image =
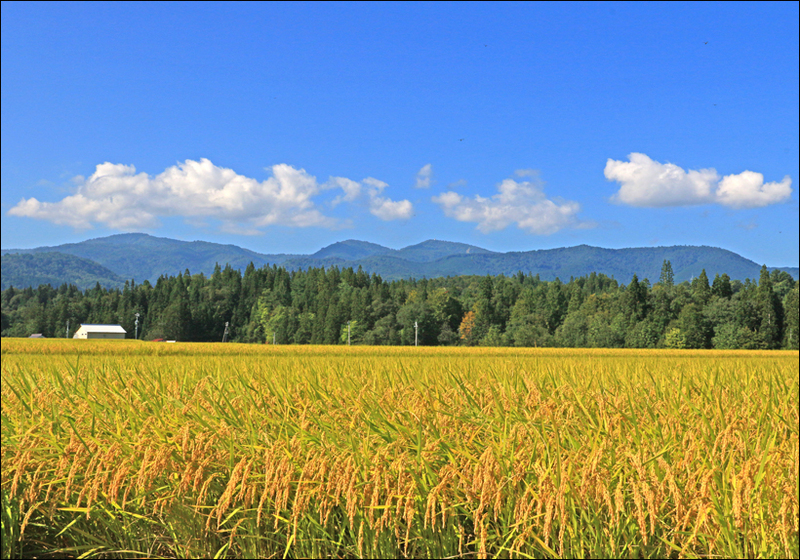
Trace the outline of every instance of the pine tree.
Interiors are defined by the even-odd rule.
[[[625,291],[622,301],[625,314],[631,322],[637,322],[643,320],[647,312],[647,288],[644,283],[640,283],[636,274],[634,274],[632,279]]]
[[[664,260],[663,262],[661,271],[659,279],[659,283],[668,288],[672,288],[674,285],[674,275],[671,263],[669,260]]]
[[[774,348],[778,347],[781,337],[782,319],[783,319],[778,300],[774,293],[770,276],[766,266],[767,265],[763,265],[760,274],[760,278],[756,294],[756,302],[761,319],[760,323],[759,334],[768,348]]]
[[[722,275],[716,274],[711,288],[712,295],[722,298],[730,299],[733,295],[730,277],[724,273]]]
[[[796,283],[791,291],[787,294],[784,305],[785,315],[785,344],[786,348],[796,350],[800,347],[799,343],[800,327],[800,283]]]
[[[695,302],[702,306],[708,303],[711,297],[711,290],[705,269],[702,270],[701,274],[693,280],[692,285],[693,298]]]
[[[323,344],[338,344],[341,330],[346,321],[342,308],[338,298],[334,296],[330,301],[326,315],[324,333]]]
[[[568,307],[568,302],[564,293],[563,284],[557,279],[549,284],[545,301],[545,308],[544,312],[546,325],[550,334],[553,334],[562,323]]]

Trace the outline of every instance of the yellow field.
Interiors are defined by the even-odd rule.
[[[771,352],[258,346],[227,344],[164,344],[129,341],[2,340],[2,444],[3,558],[55,553],[78,556],[249,557],[399,557],[603,557],[798,557],[798,352]]]

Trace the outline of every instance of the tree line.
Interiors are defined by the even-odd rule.
[[[634,276],[626,286],[602,274],[547,282],[521,271],[512,276],[467,276],[387,282],[360,269],[331,267],[291,271],[273,265],[256,269],[251,263],[243,273],[229,266],[217,266],[211,275],[185,273],[160,277],[155,284],[126,282],[123,288],[106,289],[98,285],[83,292],[73,285],[18,289],[11,287],[2,291],[2,337],[41,333],[48,337],[66,337],[68,320],[73,334],[80,323],[121,324],[133,339],[137,312],[139,316],[138,337],[145,340],[162,339],[205,342],[221,341],[228,323],[228,340],[236,342],[290,344],[347,344],[385,345],[464,345],[544,347],[798,349],[798,283],[786,272],[762,268],[758,282],[732,280],[724,273],[710,281],[704,271],[690,282],[674,284],[671,263],[664,260],[659,280],[654,284]]]

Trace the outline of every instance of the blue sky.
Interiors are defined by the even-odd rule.
[[[3,249],[54,245],[133,230],[178,239],[232,243],[264,253],[310,253],[338,240],[360,239],[398,248],[432,238],[470,243],[497,251],[517,251],[587,244],[609,248],[663,245],[707,245],[723,247],[770,266],[798,266],[799,78],[798,3],[726,3],[452,4],[18,3],[2,2],[2,142],[0,147]]]

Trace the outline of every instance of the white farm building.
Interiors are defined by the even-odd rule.
[[[125,329],[119,325],[81,324],[80,328],[79,328],[72,338],[76,339],[124,339],[126,334]]]

